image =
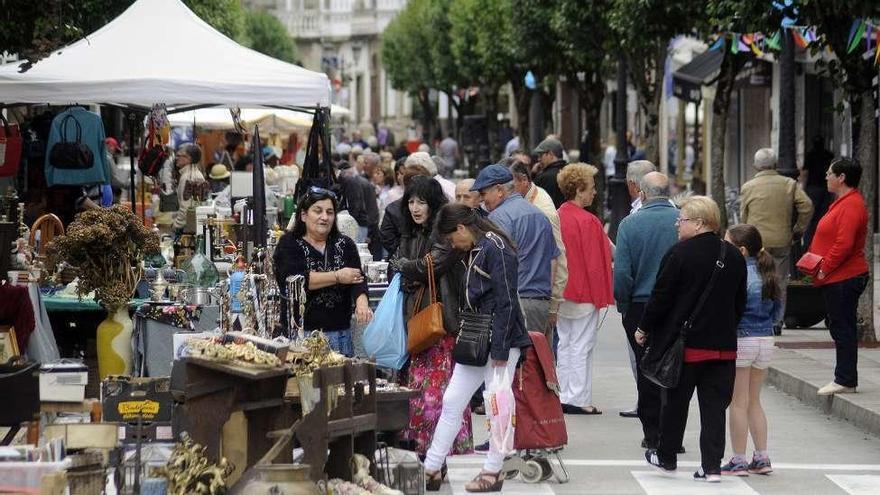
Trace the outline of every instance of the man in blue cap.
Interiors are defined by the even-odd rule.
[[[522,197],[515,189],[512,174],[508,168],[500,164],[494,164],[482,169],[470,191],[479,191],[484,205],[489,212],[488,218],[510,235],[516,246],[519,261],[518,290],[528,330],[545,333],[545,327],[555,325],[555,314],[549,314],[552,294],[552,282],[555,278],[556,258],[560,253],[555,243],[551,223],[541,211]]]

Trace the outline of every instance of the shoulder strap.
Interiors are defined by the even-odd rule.
[[[691,327],[695,318],[702,308],[714,286],[720,272],[725,267],[724,262],[726,254],[725,240],[720,240],[720,251],[711,277],[707,285],[690,316],[683,326],[682,329],[682,334]]]
[[[425,257],[427,276],[427,286],[422,286],[419,290],[416,299],[414,309],[414,314],[418,312],[422,302],[426,288],[429,292],[430,304],[436,303],[436,287],[434,275],[433,258],[429,252]]]

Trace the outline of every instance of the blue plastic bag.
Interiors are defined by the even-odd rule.
[[[378,366],[391,369],[400,370],[408,359],[407,346],[407,337],[403,313],[404,295],[400,288],[400,274],[395,274],[379,304],[374,314],[373,318],[364,331],[363,340],[363,346],[367,355],[375,360]]]

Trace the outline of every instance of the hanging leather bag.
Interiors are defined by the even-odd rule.
[[[157,134],[152,120],[149,125],[149,130],[147,142],[140,155],[138,162],[138,168],[144,176],[157,176],[168,158],[168,153],[165,147],[157,138]]]
[[[446,333],[443,326],[443,304],[438,301],[436,296],[437,290],[434,276],[433,261],[430,252],[425,258],[427,269],[428,282],[427,289],[430,295],[430,304],[419,312],[418,309],[421,305],[426,289],[425,285],[419,290],[414,307],[416,312],[407,323],[408,338],[407,343],[407,350],[411,355],[423,352],[440,340]]]
[[[459,312],[459,330],[453,350],[453,358],[456,363],[465,365],[483,367],[488,361],[491,348],[491,333],[494,315],[476,312],[471,305],[467,289],[472,269],[473,260],[472,259],[467,272],[465,291],[467,307]]]
[[[22,151],[23,141],[18,124],[10,124],[4,116],[0,112],[0,122],[2,122],[2,127],[0,127],[0,177],[8,177],[16,175],[19,167]]]
[[[73,170],[84,170],[92,167],[94,156],[92,151],[87,145],[82,142],[82,129],[80,124],[72,114],[68,114],[63,119],[60,126],[61,141],[53,145],[50,154],[50,165],[58,169]],[[74,141],[67,141],[67,127],[71,120],[76,128],[76,136]]]
[[[692,326],[694,320],[704,305],[715,283],[720,272],[724,268],[725,250],[725,241],[721,241],[720,253],[716,262],[713,272],[707,285],[690,316],[681,327],[678,336],[671,346],[661,353],[652,346],[647,348],[641,362],[641,370],[645,378],[662,388],[669,389],[677,387],[679,382],[684,360],[685,337],[687,332]]]

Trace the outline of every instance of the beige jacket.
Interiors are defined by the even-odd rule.
[[[764,170],[757,173],[754,178],[742,185],[741,202],[741,221],[755,226],[761,234],[764,247],[771,248],[791,247],[792,242],[792,233],[803,234],[810,220],[813,212],[812,202],[795,180],[781,175],[775,170]],[[794,209],[798,214],[794,223],[792,217]]]
[[[551,311],[555,312],[563,298],[562,294],[566,286],[568,274],[565,247],[561,237],[560,222],[558,214],[552,199],[544,189],[532,183],[529,190],[525,195],[525,199],[538,208],[547,217],[551,224],[555,242],[560,253],[556,260],[557,265],[555,278],[553,282],[552,293]]]

